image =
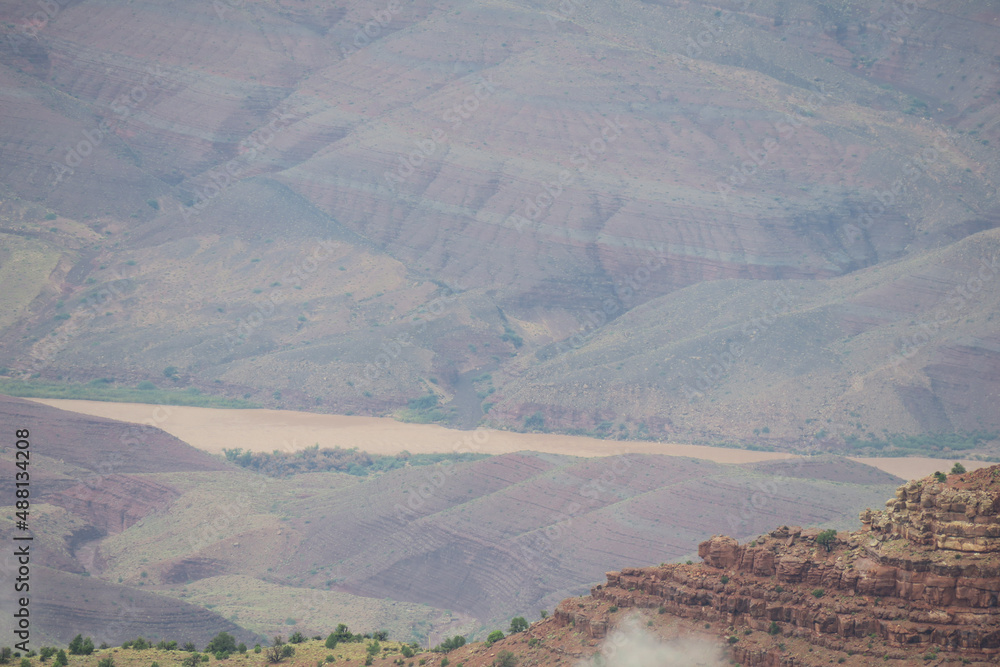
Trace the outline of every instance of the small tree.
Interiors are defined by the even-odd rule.
[[[301,632],[297,631],[289,637],[289,643],[296,644],[303,643],[306,639],[304,635]]]
[[[56,655],[54,662],[55,667],[65,667],[68,663],[68,659],[66,654],[64,650],[59,649]]]
[[[825,548],[827,552],[830,552],[836,541],[836,531],[832,529],[828,529],[821,532],[816,538],[816,542]]]
[[[933,474],[935,480],[939,482],[947,482],[947,475],[940,471],[935,471]]]
[[[199,667],[201,660],[200,656],[197,652],[193,652],[184,658],[181,663],[183,667]]]
[[[952,474],[963,474],[967,472],[966,468],[959,462],[955,462],[955,463],[950,472]]]
[[[83,641],[81,648],[81,653],[84,655],[90,655],[94,652],[95,648],[94,644],[91,638],[87,636]]]
[[[492,664],[495,667],[517,667],[518,659],[512,652],[504,650],[500,652]]]
[[[82,650],[83,640],[82,634],[78,634],[70,641],[68,646],[69,654],[73,655],[77,655],[82,654]]]
[[[205,649],[206,653],[230,653],[236,651],[237,645],[234,637],[226,632],[220,632],[209,642]]]
[[[97,667],[115,667],[115,663],[112,657],[108,656],[100,660]]]
[[[546,619],[549,615],[548,611],[543,609],[544,610],[540,610],[540,615],[541,619]]]
[[[505,635],[501,630],[495,630],[489,634],[487,638],[485,643],[487,647],[492,646],[495,642],[503,639]]]
[[[273,638],[272,644],[265,652],[265,658],[270,663],[277,663],[286,657],[290,657],[294,652],[294,648],[285,644],[283,639],[280,635]]]
[[[525,618],[520,616],[518,617],[514,617],[511,621],[509,629],[509,634],[515,634],[524,631],[528,629],[529,625]]]
[[[325,644],[326,649],[334,649],[338,643],[338,639],[336,633],[331,632],[326,639]]]

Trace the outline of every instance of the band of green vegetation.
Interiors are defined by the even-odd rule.
[[[239,448],[223,450],[227,460],[242,467],[273,476],[282,476],[300,473],[325,472],[331,471],[363,476],[409,466],[431,465],[447,461],[453,463],[482,460],[490,455],[475,453],[444,453],[412,454],[405,452],[391,456],[370,454],[353,448],[345,449],[338,447],[320,449],[318,444],[292,453],[276,450],[272,453],[253,452]]]
[[[201,393],[198,389],[172,390],[156,388],[149,383],[142,383],[136,387],[117,386],[108,380],[98,379],[85,384],[30,380],[22,380],[0,377],[0,394],[11,396],[29,398],[71,399],[116,402],[123,402],[217,408],[253,408],[260,407],[245,400],[220,397]]]

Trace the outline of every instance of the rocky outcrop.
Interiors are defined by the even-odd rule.
[[[1000,488],[983,488],[983,475],[966,474],[957,488],[950,483],[922,480],[912,481],[896,490],[896,498],[886,501],[886,510],[877,512],[867,511],[861,514],[862,523],[881,536],[903,538],[917,545],[964,552],[985,553],[1000,551]]]
[[[606,574],[607,582],[592,589],[591,596],[612,612],[620,608],[656,609],[661,613],[726,629],[734,659],[742,665],[813,664],[790,658],[776,639],[792,640],[847,656],[910,659],[943,651],[970,662],[1000,660],[1000,560],[993,545],[1000,491],[1000,465],[967,474],[950,476],[944,482],[929,478],[902,485],[885,512],[863,512],[864,529],[853,533],[839,533],[830,540],[818,530],[784,526],[743,545],[731,537],[715,536],[699,545],[702,565],[678,564],[646,568],[628,568]],[[598,638],[609,631],[607,619],[563,604],[556,612],[557,621]]]

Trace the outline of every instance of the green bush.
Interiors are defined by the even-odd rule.
[[[540,412],[536,412],[524,420],[525,429],[541,431],[545,429],[545,422],[543,414]]]
[[[955,462],[950,472],[952,474],[963,474],[967,472],[966,468],[959,462]]]
[[[518,617],[514,617],[511,621],[509,629],[509,634],[515,634],[524,631],[528,629],[529,625],[525,618],[520,616]]]
[[[115,663],[113,657],[109,656],[102,659],[98,662],[98,667],[115,667]]]
[[[774,621],[772,621],[768,629],[768,634],[773,635],[777,635],[781,633],[781,629],[779,625]]]
[[[486,640],[485,644],[487,647],[492,646],[496,642],[503,639],[505,637],[504,633],[500,630],[495,630],[489,634]]]
[[[467,639],[463,636],[458,635],[447,639],[431,650],[437,652],[444,652],[446,653],[465,645]]]
[[[237,645],[234,637],[226,632],[220,632],[209,642],[205,649],[206,653],[231,653],[237,651]]]
[[[825,548],[827,552],[830,552],[833,546],[836,542],[837,531],[833,529],[829,529],[821,532],[819,534],[816,538],[816,542]]]
[[[512,652],[504,650],[500,652],[492,664],[495,667],[517,667],[518,659]]]

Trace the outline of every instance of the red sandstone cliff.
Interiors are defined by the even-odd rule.
[[[913,481],[899,488],[884,512],[863,511],[861,531],[837,534],[828,549],[817,541],[820,530],[784,526],[741,546],[733,537],[716,536],[698,545],[703,564],[634,568],[607,573],[607,583],[595,587],[587,604],[567,599],[556,609],[556,623],[571,626],[594,640],[605,636],[628,608],[655,610],[726,636],[734,660],[743,665],[869,664],[874,660],[902,660],[909,664],[919,658],[926,664],[957,664],[994,663],[1000,659],[1000,573],[998,508],[1000,504],[1000,465],[970,473],[951,475],[943,483],[932,478]]]

